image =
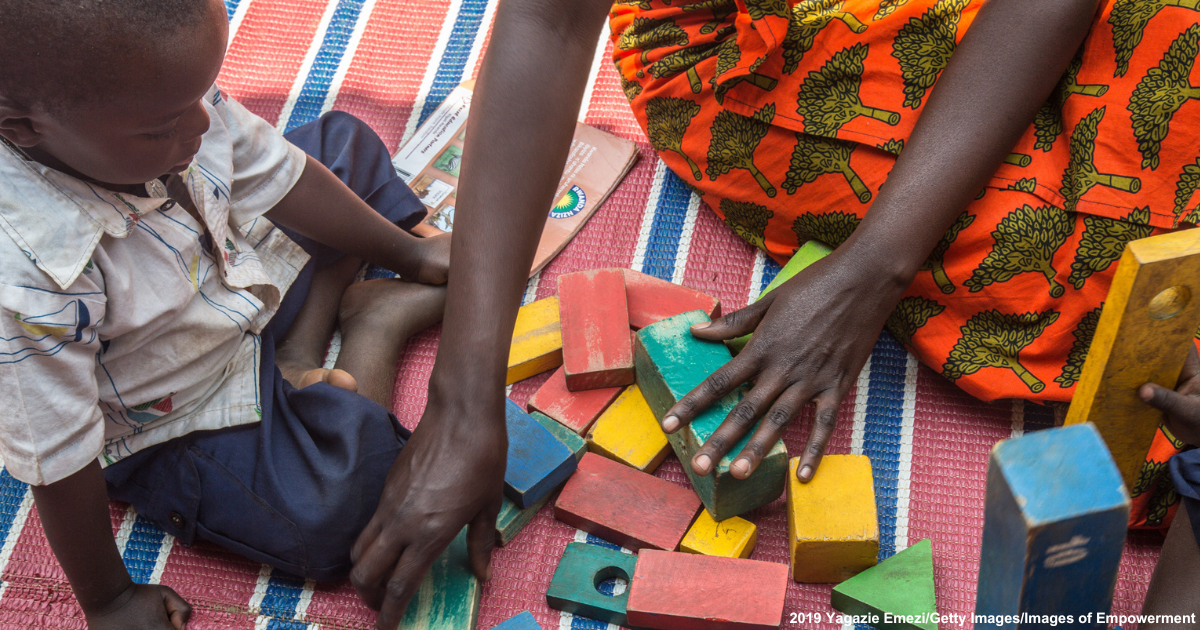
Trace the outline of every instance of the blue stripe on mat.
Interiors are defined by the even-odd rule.
[[[225,0],[225,4],[227,11],[228,18],[232,19],[239,5],[242,0]]]
[[[11,476],[6,468],[0,470],[0,547],[2,547],[14,533],[12,529],[15,519],[28,490],[28,486]]]
[[[462,80],[466,69],[466,65],[488,6],[488,0],[463,0],[451,31],[450,37],[442,56],[418,120],[418,128]]]
[[[885,331],[877,342],[871,356],[863,451],[871,459],[880,529],[880,561],[889,557],[896,552],[895,531],[900,447],[906,367],[908,351]]]
[[[775,278],[781,269],[781,267],[772,257],[764,255],[764,260],[763,271],[759,291],[759,296]]]
[[[692,193],[679,177],[669,170],[665,170],[659,198],[657,203],[641,271],[647,274],[669,281],[673,278],[677,252]]]
[[[305,580],[301,578],[285,575],[277,570],[272,570],[268,583],[266,592],[260,607],[260,615],[271,618],[267,627],[282,630],[302,629],[307,627],[306,623],[293,621],[304,588]]]
[[[136,515],[122,558],[133,582],[140,584],[148,583],[162,549],[165,536],[165,532],[149,521],[141,516]]]
[[[345,53],[351,36],[359,19],[364,0],[339,0],[304,84],[291,113],[285,131],[291,131],[298,127],[319,117],[334,77]]]

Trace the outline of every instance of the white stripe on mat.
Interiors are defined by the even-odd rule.
[[[655,172],[650,192],[647,199],[638,237],[630,266],[632,270],[643,272],[645,259],[649,244],[649,240],[653,227],[656,210],[658,206],[667,169],[665,163],[660,159],[656,157]]]
[[[760,249],[755,248],[755,252],[749,289],[747,295],[747,304],[753,303],[760,297],[763,287],[763,276],[765,272],[766,258],[766,254]]]
[[[894,537],[894,545],[897,553],[909,546],[909,509],[911,498],[911,475],[915,418],[915,407],[919,364],[914,355],[908,353],[906,358],[905,379],[899,454],[896,511],[896,523]]]
[[[677,246],[671,281],[676,284],[681,284],[685,274],[689,254],[693,238],[694,228],[701,199],[694,193],[690,193],[687,210]]]
[[[253,0],[241,0],[230,19],[229,30],[229,36],[228,41],[232,43],[240,27],[243,22]]]
[[[322,115],[332,110],[352,62],[362,39],[363,34],[369,22],[372,13],[376,5],[376,0],[366,0],[361,8],[353,31],[333,77],[320,112]]]
[[[33,505],[33,498],[32,493],[27,487],[14,519],[9,528],[8,534],[0,551],[0,576],[3,576],[11,558]],[[8,582],[0,582],[0,598],[2,598]]]
[[[436,42],[429,59],[408,120],[406,123],[400,145],[401,147],[417,131],[418,123],[425,108],[425,104],[441,63],[462,7],[462,0],[451,0]]]

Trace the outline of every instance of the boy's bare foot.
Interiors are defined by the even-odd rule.
[[[415,253],[415,273],[406,277],[420,283],[435,285],[445,284],[448,278],[450,252],[451,234],[447,233],[436,236],[420,239],[418,249]]]
[[[344,370],[339,369],[311,368],[303,366],[286,364],[281,362],[278,366],[284,378],[296,388],[300,389],[319,382],[324,382],[334,386],[356,392],[358,388],[357,380],[350,374]]]
[[[347,341],[347,337],[367,334],[379,340],[380,346],[400,342],[441,320],[446,291],[443,286],[435,286],[431,283],[406,282],[398,279],[376,279],[353,284],[344,291],[339,310],[339,327],[343,335],[343,345]]]

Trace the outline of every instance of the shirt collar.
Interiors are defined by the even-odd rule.
[[[6,142],[0,142],[0,225],[36,266],[64,290],[71,285],[87,265],[98,242],[106,234],[115,238],[125,238],[136,228],[142,216],[171,202],[165,198],[165,187],[148,185],[150,199],[114,192],[37,163]]]

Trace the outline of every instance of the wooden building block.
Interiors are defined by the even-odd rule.
[[[775,277],[760,294],[755,301],[757,301],[776,288],[816,261],[832,253],[833,249],[827,245],[818,241],[809,240],[799,248],[785,266],[782,267]],[[748,334],[725,342],[733,354],[738,354],[750,340],[753,334]]]
[[[739,517],[733,517],[720,522],[715,521],[707,511],[702,511],[690,528],[680,544],[680,550],[689,553],[736,558],[749,558],[755,547],[757,540],[757,528],[755,524]]]
[[[519,310],[514,328],[507,369],[506,384],[510,384],[556,368],[562,365],[562,339],[559,316],[559,297],[548,297],[523,306]]]
[[[568,274],[558,277],[561,325],[563,338],[563,364],[567,389],[577,391],[631,385],[634,380],[632,349],[629,344],[629,318],[623,276],[620,269],[598,269]]]
[[[645,548],[675,550],[701,506],[699,499],[688,489],[630,468],[590,452],[582,459],[576,472],[566,483],[555,504],[555,517],[562,522],[634,551]]]
[[[588,447],[590,451],[647,473],[653,473],[671,450],[667,438],[636,384],[625,389],[593,425],[587,436]]]
[[[462,630],[475,628],[478,614],[483,586],[475,576],[470,567],[467,549],[467,531],[465,527],[432,566],[413,597],[397,630]]]
[[[627,626],[626,609],[629,590],[613,595],[601,593],[598,588],[602,582],[612,578],[619,578],[629,582],[634,574],[639,557],[601,546],[577,542],[568,544],[555,572],[547,593],[547,602],[550,608],[621,626]]]
[[[625,284],[630,326],[636,330],[667,318],[693,310],[701,310],[711,318],[720,317],[720,300],[696,290],[629,269],[622,269]]]
[[[797,480],[796,471],[801,458],[792,458],[787,477],[788,481],[787,505],[790,564],[793,579],[798,582],[815,583],[841,582],[876,564],[879,551],[879,534],[871,464],[866,455],[825,455],[809,483],[803,484]]]
[[[508,449],[505,476],[505,494],[522,508],[530,507],[554,490],[573,473],[578,463],[573,452],[547,429],[527,414],[513,401],[506,399],[506,420],[508,439]]]
[[[1143,402],[1136,393],[1142,384],[1150,382],[1174,389],[1200,320],[1200,230],[1191,229],[1137,240],[1127,245],[1112,282],[1064,424],[1094,423],[1107,444],[1127,487],[1134,488],[1162,416],[1161,412]]]
[[[528,401],[529,409],[540,412],[567,427],[579,435],[584,435],[598,417],[616,398],[622,391],[622,387],[617,387],[571,392],[566,387],[564,368],[557,369],[536,393]]]
[[[588,452],[588,444],[585,439],[560,423],[540,412],[535,411],[528,414],[540,424],[548,430],[569,449],[573,452],[577,461],[582,459],[584,453]]]
[[[492,630],[541,630],[536,620],[529,611],[522,611],[516,615],[493,627]],[[463,630],[474,630],[472,627]]]
[[[931,541],[925,539],[832,588],[831,603],[833,608],[849,615],[880,620],[870,625],[883,630],[938,630]],[[889,612],[896,622],[887,622]]]
[[[506,496],[502,500],[502,507],[497,517],[496,527],[497,545],[503,547],[513,540],[520,532],[553,497],[555,493],[551,492],[526,509],[522,508]]]
[[[1130,501],[1120,475],[1096,428],[1091,423],[1038,431],[998,443],[991,451],[987,480],[984,525],[975,615],[1075,615],[1093,614],[1091,627],[1103,628],[1105,624],[1096,624],[1094,612],[1110,610],[1130,511]],[[985,623],[990,627],[1011,629],[1045,627],[1034,623]]]
[[[743,395],[740,389],[725,397],[668,438],[695,490],[714,519],[722,521],[773,501],[783,494],[787,469],[787,451],[780,440],[767,453],[755,471],[746,479],[735,479],[729,468],[756,429],[749,431],[716,465],[709,475],[701,477],[693,472],[690,461],[701,445],[713,434]],[[638,332],[635,350],[638,385],[656,419],[660,422],[667,411],[682,397],[733,357],[722,343],[697,339],[690,332],[690,325],[709,319],[701,311],[691,311],[653,324]]]
[[[627,609],[628,622],[634,627],[662,630],[763,630],[781,626],[788,579],[787,567],[781,564],[741,559],[647,550],[640,553],[631,586]]]

